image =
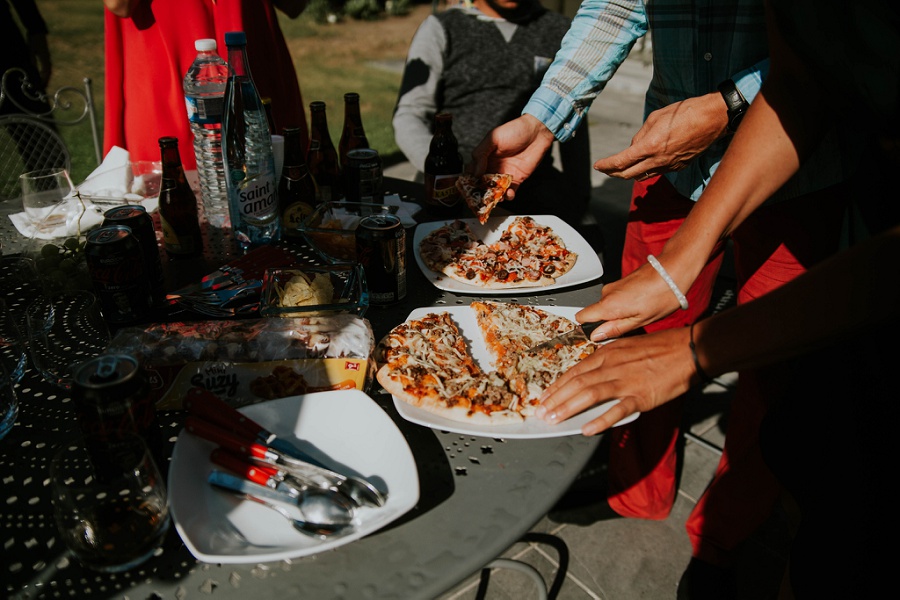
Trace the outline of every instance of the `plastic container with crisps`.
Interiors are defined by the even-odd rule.
[[[369,306],[369,297],[363,269],[357,264],[336,264],[321,266],[312,266],[300,268],[268,268],[263,277],[260,307],[260,315],[264,317],[295,317],[347,313],[363,317]]]

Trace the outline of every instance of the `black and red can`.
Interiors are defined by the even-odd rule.
[[[405,232],[399,217],[392,214],[379,214],[363,217],[356,230],[356,247],[357,261],[363,266],[371,304],[376,305],[389,305],[403,300],[407,295],[406,274],[406,239]]]
[[[137,359],[129,354],[104,354],[79,364],[73,374],[72,397],[77,419],[82,433],[103,446],[97,450],[115,455],[123,433],[135,433],[144,439],[158,465],[163,466],[162,436],[147,379]]]
[[[347,153],[347,162],[344,173],[346,201],[355,202],[365,202],[381,204],[384,198],[383,185],[383,175],[382,162],[377,150],[366,148],[351,150]]]
[[[105,320],[115,326],[139,321],[148,317],[151,311],[150,288],[149,282],[145,274],[144,260],[141,246],[129,227],[122,225],[109,225],[89,232],[86,241],[86,261],[94,289],[101,303],[101,307]]]
[[[161,301],[162,293],[164,288],[163,273],[158,242],[152,219],[143,206],[139,205],[123,205],[111,208],[104,212],[103,226],[120,225],[129,227],[139,243],[144,261],[145,273],[151,286],[151,300],[155,303]]]

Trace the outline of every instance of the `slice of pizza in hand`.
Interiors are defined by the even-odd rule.
[[[485,223],[494,207],[505,198],[506,191],[513,182],[513,177],[508,174],[484,174],[480,176],[475,176],[464,174],[457,179],[457,187],[469,208],[478,219],[481,224]]]

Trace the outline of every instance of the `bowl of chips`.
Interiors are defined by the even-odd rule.
[[[321,266],[313,266],[298,268],[268,268],[263,275],[260,308],[260,315],[264,317],[300,317],[324,315],[338,313],[351,313],[362,317],[368,308],[369,300],[364,272],[360,264],[336,264]]]
[[[361,219],[368,215],[396,214],[400,207],[362,202],[340,202],[327,202],[320,205],[304,219],[299,228],[302,235],[308,243],[324,261],[331,264],[356,262],[356,252],[355,231]]]

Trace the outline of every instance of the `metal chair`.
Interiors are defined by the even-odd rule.
[[[101,143],[94,105],[90,78],[83,78],[84,89],[67,86],[61,87],[51,94],[39,91],[21,68],[12,68],[4,73],[0,82],[0,139],[0,201],[11,200],[19,197],[21,192],[18,178],[22,173],[43,168],[64,166],[71,169],[71,156],[68,148],[58,131],[57,126],[73,126],[87,122],[91,128],[97,165],[101,163]]]

